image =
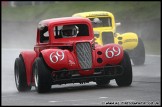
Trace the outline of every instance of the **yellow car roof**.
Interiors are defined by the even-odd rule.
[[[113,14],[111,12],[103,11],[91,11],[87,12],[82,12],[71,15],[74,17],[76,16],[81,17],[89,17],[102,16],[108,16],[113,17]]]

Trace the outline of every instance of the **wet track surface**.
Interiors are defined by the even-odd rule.
[[[146,55],[146,61],[144,65],[140,66],[136,66],[132,65],[133,69],[133,81],[131,86],[127,87],[118,87],[115,81],[111,80],[110,84],[108,86],[104,87],[97,87],[95,82],[91,82],[86,84],[79,84],[79,83],[63,85],[54,85],[53,84],[52,89],[49,93],[39,94],[36,92],[34,87],[32,87],[32,90],[28,92],[24,92],[22,93],[18,92],[15,85],[14,76],[14,61],[16,57],[18,57],[20,50],[8,49],[2,49],[2,77],[1,75],[2,80],[1,97],[2,105],[119,105],[161,105],[161,72],[161,66],[160,68],[161,62],[161,56],[153,55]]]

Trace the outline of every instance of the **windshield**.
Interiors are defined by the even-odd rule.
[[[94,28],[99,27],[111,27],[112,25],[111,18],[109,17],[99,17],[97,18],[89,18],[91,21]]]
[[[54,33],[55,39],[62,38],[69,38],[81,36],[89,36],[89,30],[87,25],[85,24],[71,24],[67,25],[63,25],[55,26],[53,32],[54,30]]]

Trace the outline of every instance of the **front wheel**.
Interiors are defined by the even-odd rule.
[[[132,50],[131,54],[131,58],[134,65],[143,65],[145,61],[145,51],[144,44],[141,38],[138,38],[138,43],[137,47],[133,50]]]
[[[28,86],[27,82],[26,75],[25,65],[22,57],[21,56],[18,58],[16,58],[14,68],[14,73],[16,86],[18,91],[21,92],[26,91],[30,91],[31,90],[31,86]]]
[[[38,93],[42,93],[50,91],[51,87],[51,77],[50,72],[45,64],[44,60],[42,60],[44,59],[39,57],[37,58],[36,59],[33,65],[33,72],[35,84],[35,87]]]
[[[124,73],[120,76],[115,79],[118,86],[127,86],[131,85],[132,81],[132,67],[130,59],[128,54],[125,50],[124,52],[124,55],[122,60],[121,65],[123,68]]]

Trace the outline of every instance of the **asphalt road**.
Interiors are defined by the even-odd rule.
[[[77,84],[58,85],[54,85],[52,86],[52,90],[48,93],[42,94],[38,94],[33,86],[32,89],[30,92],[25,92],[21,93],[17,91],[15,84],[14,77],[14,61],[17,56],[18,58],[19,52],[22,50],[8,49],[2,49],[2,55],[1,53],[2,60],[1,77],[2,83],[1,81],[2,86],[1,91],[1,104],[4,105],[59,105],[95,105],[93,106],[100,105],[161,105],[161,65],[161,56],[155,55],[146,55],[146,61],[144,65],[142,66],[136,66],[132,65],[133,69],[133,81],[131,86],[127,87],[118,87],[114,80],[111,80],[110,84],[106,87],[98,87],[97,88],[96,83],[93,82],[85,84],[81,84],[75,83]]]

